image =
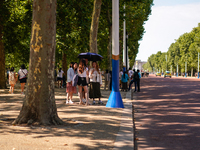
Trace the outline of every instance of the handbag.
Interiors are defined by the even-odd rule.
[[[72,86],[77,86],[78,80],[78,74],[75,74],[72,80]]]

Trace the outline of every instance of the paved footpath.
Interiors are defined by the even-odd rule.
[[[200,150],[200,79],[190,78],[178,78],[174,77],[170,78],[156,77],[152,75],[147,78],[142,78],[141,83],[141,93],[135,93],[136,99],[134,102],[134,107],[135,127],[136,125],[135,132],[136,137],[135,140],[135,144],[138,150]]]

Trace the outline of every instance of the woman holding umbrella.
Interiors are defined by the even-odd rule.
[[[95,98],[99,98],[99,104],[103,104],[103,102],[101,100],[101,96],[100,87],[102,84],[102,79],[100,70],[98,65],[96,61],[93,61],[92,64],[93,69],[92,67],[90,70],[89,76],[90,80],[90,86],[89,97],[93,99],[93,105],[94,103],[95,105],[95,100],[94,100]]]
[[[87,76],[89,75],[88,70],[86,66],[86,62],[85,59],[81,59],[79,64],[78,71],[78,81],[77,83],[80,95],[79,93],[80,103],[80,105],[84,105],[83,101],[82,100],[83,95],[82,92],[82,88],[84,89],[85,93],[86,101],[86,105],[90,105],[88,98],[88,90],[87,85],[88,85],[86,80],[86,76]]]

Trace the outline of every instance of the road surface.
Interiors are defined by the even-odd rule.
[[[147,78],[141,78],[141,93],[134,93],[134,97],[136,98],[133,103],[134,105],[135,135],[135,143],[136,149],[141,150],[200,150],[200,79],[188,78],[180,78],[174,77],[172,78],[156,77],[153,75],[151,75]]]

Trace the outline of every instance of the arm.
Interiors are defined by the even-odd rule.
[[[100,87],[102,84],[102,77],[100,73]]]
[[[92,73],[93,75],[94,70],[92,69],[90,69],[89,74],[89,78],[92,78],[93,77]]]

